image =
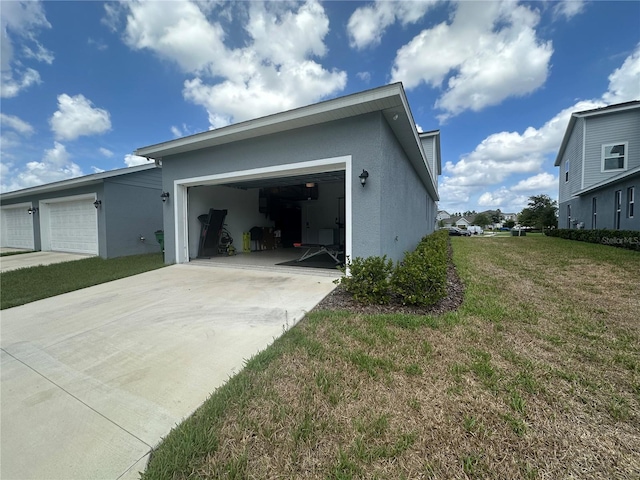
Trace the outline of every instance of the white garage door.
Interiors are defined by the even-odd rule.
[[[77,253],[98,254],[97,212],[92,199],[77,200],[51,203],[47,206],[49,210],[49,230],[50,250]]]
[[[2,247],[6,247],[30,249],[34,249],[34,239],[33,216],[28,214],[26,205],[19,207],[5,207],[1,209]]]

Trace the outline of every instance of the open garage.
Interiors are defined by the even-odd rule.
[[[262,244],[251,243],[251,250],[298,248],[297,256],[303,256],[308,248],[325,249],[340,259],[381,255],[398,260],[436,226],[437,177],[441,170],[439,131],[418,133],[401,83],[375,89],[138,149],[135,154],[155,160],[162,168],[164,205],[165,259],[167,263],[184,263],[200,257],[216,256],[222,237],[216,234],[224,227],[238,253],[243,255],[245,234],[255,232],[262,235]],[[213,237],[208,246],[203,234],[203,224]]]

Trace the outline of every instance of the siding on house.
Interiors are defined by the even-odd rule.
[[[439,161],[437,151],[437,145],[436,136],[432,135],[426,135],[420,134],[420,141],[426,156],[426,165],[432,179],[435,191],[437,191],[437,178],[439,174]],[[436,132],[426,132],[427,134],[431,133],[431,134]]]
[[[428,192],[404,153],[403,149],[392,132],[386,121],[382,121],[381,126],[382,152],[380,170],[381,181],[379,198],[381,217],[380,242],[380,251],[377,255],[385,254],[391,258],[398,260],[402,258],[405,252],[415,249],[420,238],[433,231],[435,223],[434,217],[435,201],[427,202]],[[433,147],[427,153],[432,157]],[[427,209],[427,203],[432,204]],[[428,164],[434,164],[430,160]]]
[[[575,228],[580,224],[584,224],[584,229],[591,229],[593,216],[593,198],[596,198],[597,218],[596,229],[614,229],[615,199],[615,191],[621,191],[622,200],[620,220],[620,230],[640,230],[640,209],[638,209],[638,193],[640,189],[640,175],[625,180],[593,191],[559,204],[559,228]],[[635,187],[635,211],[633,217],[629,217],[627,211],[629,187]],[[572,218],[576,222],[569,226],[566,217],[567,207],[570,203]]]
[[[156,252],[160,251],[160,247],[155,238],[155,231],[163,229],[162,218],[163,203],[161,199],[162,171],[160,168],[136,172],[104,179],[103,207],[98,211],[106,228],[99,228],[99,237],[101,256],[107,258]]]
[[[560,167],[559,181],[560,185],[559,194],[559,201],[563,202],[568,200],[572,197],[574,193],[581,189],[582,179],[582,157],[583,135],[583,129],[584,119],[580,118],[576,122],[567,145]],[[569,163],[569,181],[565,183],[565,169],[567,160]]]
[[[615,171],[602,172],[602,145],[607,144],[628,142],[627,161],[627,171],[640,165],[640,110],[636,109],[599,116],[586,117],[586,127],[587,131],[584,151],[585,157],[584,182],[579,188],[585,188],[617,175],[621,172]]]

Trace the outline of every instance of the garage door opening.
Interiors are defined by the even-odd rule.
[[[329,163],[310,162],[282,167],[276,172],[239,172],[234,176],[221,178],[191,179],[177,190],[177,227],[182,223],[183,229],[177,228],[177,259],[180,257],[180,236],[184,235],[186,255],[183,261],[213,261],[217,263],[252,265],[280,265],[335,269],[350,253],[351,244],[349,171],[345,166],[350,157]],[[222,241],[218,243],[218,232],[214,231],[215,242],[220,244],[220,249],[213,254],[210,248],[203,253],[202,244],[203,227],[211,210],[226,211]],[[229,239],[233,239],[231,251],[231,256],[225,248]],[[181,193],[187,208],[179,208]],[[180,210],[184,216],[184,223],[180,222]]]

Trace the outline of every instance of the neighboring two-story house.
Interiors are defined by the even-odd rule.
[[[559,228],[613,229],[640,230],[640,212],[636,206],[640,180],[640,101],[632,101],[592,110],[577,112],[572,114],[554,165],[560,167],[559,182]]]

